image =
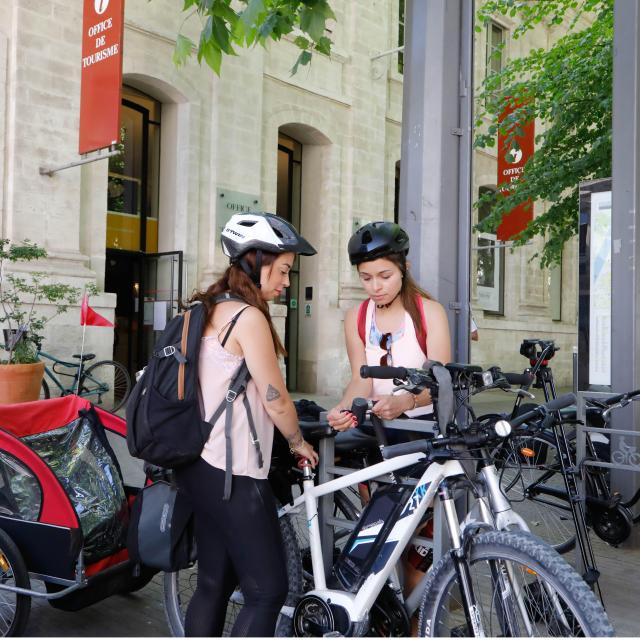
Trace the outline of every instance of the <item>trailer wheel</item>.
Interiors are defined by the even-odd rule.
[[[30,590],[30,582],[25,563],[19,550],[7,533],[0,529],[0,635],[5,636],[23,636],[26,628],[31,606],[31,600],[29,596],[20,595],[2,588],[4,586],[18,587]]]

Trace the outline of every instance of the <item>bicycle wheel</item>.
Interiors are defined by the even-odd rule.
[[[531,436],[512,436],[501,451],[499,464],[500,470],[500,485],[504,494],[510,501],[514,509],[526,522],[531,532],[549,544],[560,553],[565,553],[574,548],[576,531],[561,470],[559,454],[554,437],[545,433]]]
[[[81,381],[79,395],[86,398],[106,411],[115,412],[123,406],[128,398],[132,386],[130,377],[125,367],[116,361],[104,360],[96,363],[84,371]]]
[[[468,553],[471,582],[478,607],[473,613],[475,619],[481,622],[486,636],[602,637],[614,634],[602,605],[580,576],[552,549],[528,533],[492,531],[475,536],[471,542]],[[468,628],[456,571],[451,557],[446,554],[434,568],[426,584],[419,619],[420,636],[432,637],[473,636]]]
[[[0,597],[0,635],[5,636],[23,636],[27,625],[32,600],[29,596],[19,595],[10,591],[2,590]],[[30,582],[25,563],[17,547],[10,537],[2,530],[0,530],[0,585],[30,589]]]
[[[42,379],[41,387],[39,399],[41,400],[50,398],[50,389],[48,384],[46,380]]]
[[[184,636],[184,622],[187,608],[191,598],[197,586],[197,562],[193,567],[172,573],[165,573],[163,578],[164,594],[164,604],[168,625],[172,636],[180,637]],[[280,521],[280,527],[283,539],[289,585],[289,593],[283,609],[278,619],[275,635],[279,637],[290,637],[293,632],[292,616],[294,607],[302,590],[302,572],[300,555],[297,545],[295,532],[289,517],[282,517]],[[241,591],[236,589],[229,600],[223,636],[229,637],[236,619],[244,603]]]

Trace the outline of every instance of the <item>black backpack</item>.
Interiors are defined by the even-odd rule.
[[[259,467],[263,466],[261,451],[247,398],[244,394],[250,375],[244,360],[232,380],[227,395],[209,421],[205,421],[198,375],[199,354],[202,335],[207,318],[206,306],[196,303],[190,309],[171,320],[156,343],[152,358],[131,393],[126,411],[128,449],[131,455],[152,464],[167,468],[175,468],[196,460],[200,455],[216,421],[226,410],[225,429],[226,452],[225,499],[230,498],[232,462],[231,441],[231,423],[234,400],[242,393]],[[232,320],[221,344],[224,345],[244,307]],[[216,304],[230,300],[241,300],[231,295],[225,294],[215,299]]]

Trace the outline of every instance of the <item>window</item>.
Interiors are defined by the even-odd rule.
[[[504,248],[495,248],[497,240],[495,233],[479,233],[478,238],[476,275],[478,302],[479,307],[488,312],[502,315],[504,311]],[[486,204],[480,207],[478,214],[478,222],[480,222],[490,214],[490,207]],[[479,198],[486,193],[496,192],[494,188],[485,186],[479,188]]]
[[[502,72],[504,55],[505,31],[502,27],[492,21],[487,27],[486,65],[486,76]]]
[[[404,37],[405,15],[405,0],[398,0],[398,47],[404,46]],[[398,72],[403,75],[404,64],[404,60],[403,51],[398,51]]]
[[[161,103],[131,87],[123,86],[123,97],[121,107],[121,154],[110,158],[108,179],[107,248],[155,253],[158,249],[158,227],[160,152],[160,131]]]

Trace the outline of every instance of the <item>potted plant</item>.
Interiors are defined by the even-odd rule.
[[[20,244],[0,238],[0,322],[4,328],[6,358],[0,360],[0,404],[38,400],[44,371],[44,363],[37,359],[37,345],[41,342],[43,329],[48,321],[67,310],[70,305],[77,304],[81,293],[80,289],[67,284],[51,283],[47,273],[36,271],[10,270],[11,265],[21,265],[47,257],[47,250],[26,239]],[[42,312],[41,304],[50,305],[48,312]]]

